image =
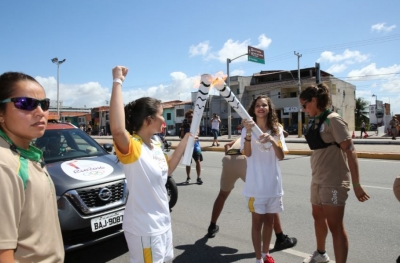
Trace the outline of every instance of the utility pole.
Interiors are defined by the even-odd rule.
[[[227,103],[228,124],[228,139],[231,139],[232,130],[231,127],[232,116],[231,115],[231,107],[229,103]],[[227,85],[230,89],[230,76],[229,63],[230,63],[234,60],[246,55],[248,55],[248,53],[241,55],[233,59],[231,59],[227,58]]]
[[[300,58],[302,55],[295,51],[294,50],[294,55],[296,55],[298,59],[298,137],[301,138],[302,136],[302,106],[300,102],[301,85],[300,72]]]
[[[56,64],[57,64],[57,114],[59,119],[61,119],[60,113],[60,109],[59,92],[59,71],[60,65],[66,61],[66,59],[60,60],[56,57],[51,60],[51,61]]]

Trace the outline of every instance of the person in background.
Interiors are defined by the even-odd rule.
[[[329,110],[330,104],[330,98],[328,86],[321,84],[315,86],[310,86],[301,92],[300,97],[300,103],[304,110],[309,116],[314,117],[314,122],[308,131],[306,138],[308,144],[313,151],[310,159],[312,172],[311,193],[312,215],[313,215],[317,249],[309,258],[304,259],[303,263],[314,263],[329,262],[329,258],[326,252],[325,246],[327,235],[329,229],[332,235],[336,263],[343,263],[347,261],[348,249],[348,240],[343,221],[344,217],[345,205],[350,187],[350,175],[355,195],[360,202],[368,201],[369,197],[360,184],[360,178],[357,154],[350,135],[347,125],[339,115]]]
[[[220,144],[218,142],[219,126],[221,122],[220,118],[219,117],[216,113],[214,113],[212,118],[210,122],[211,122],[211,131],[213,135],[213,144],[210,146],[219,146]]]
[[[397,120],[396,116],[393,116],[391,121],[389,123],[390,127],[391,125],[392,140],[396,140],[396,139],[398,132],[399,121]]]
[[[360,137],[362,140],[363,136],[362,138],[363,133],[366,133],[366,128],[365,130],[366,125],[363,119],[361,125],[361,130]]]
[[[240,152],[241,139],[239,138],[224,145],[225,151],[225,155],[222,161],[222,170],[220,182],[220,191],[214,203],[211,217],[211,221],[208,230],[208,237],[213,238],[219,230],[219,226],[216,223],[223,209],[226,200],[233,189],[236,182],[240,177],[245,183],[247,165],[245,156]],[[295,238],[288,237],[288,235],[284,235],[281,224],[279,215],[277,212],[274,216],[274,230],[276,237],[274,248],[276,251],[294,247],[297,243],[297,239]]]
[[[199,140],[195,140],[194,145],[192,157],[195,162],[196,166],[197,180],[197,184],[203,184],[203,182],[201,178],[201,161],[203,161],[203,157],[201,151],[200,143]],[[180,133],[180,138],[184,138],[185,134],[190,133],[191,124],[193,117],[193,111],[194,110],[190,109],[189,110],[185,112],[185,118],[183,121]],[[191,182],[190,171],[191,173],[191,166],[186,166],[186,170],[187,178],[185,183],[188,184]]]
[[[53,182],[44,165],[43,159],[41,150],[32,145],[32,140],[43,136],[47,126],[50,101],[46,96],[45,91],[41,85],[32,77],[23,73],[15,72],[6,72],[0,76],[0,208],[0,262],[15,262],[26,263],[31,262],[64,263],[64,249],[57,209],[57,199]]]
[[[163,152],[161,142],[151,140],[153,135],[162,131],[164,120],[161,101],[153,98],[144,97],[131,102],[124,107],[122,91],[122,84],[128,72],[128,68],[121,66],[117,66],[112,69],[113,83],[110,104],[110,126],[113,137],[116,153],[124,168],[129,192],[129,196],[126,206],[123,223],[124,234],[128,245],[130,256],[130,262],[164,262],[173,260],[173,243],[168,196],[165,185],[168,177],[176,168],[183,154],[188,138],[190,134],[185,135],[171,156],[167,159]]]
[[[269,247],[271,239],[275,214],[283,211],[283,205],[282,198],[283,194],[282,181],[279,160],[284,159],[284,151],[287,151],[282,127],[279,123],[274,107],[270,98],[264,95],[259,95],[250,105],[248,112],[252,119],[243,120],[244,127],[242,131],[241,140],[241,151],[246,157],[247,162],[246,179],[243,194],[246,198],[249,210],[252,216],[252,226],[251,230],[252,240],[256,256],[256,263],[274,263],[275,261],[269,253]],[[255,125],[259,127],[262,133],[259,137],[255,136],[252,130]]]

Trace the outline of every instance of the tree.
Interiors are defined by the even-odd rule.
[[[356,99],[355,116],[355,122],[356,130],[360,130],[362,121],[364,121],[367,125],[369,122],[369,102],[364,100],[363,98],[358,98]]]

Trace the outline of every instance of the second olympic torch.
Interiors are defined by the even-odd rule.
[[[203,74],[201,77],[201,81],[199,89],[195,103],[194,108],[193,116],[190,128],[190,133],[191,135],[188,140],[186,146],[182,162],[185,166],[190,166],[193,152],[194,144],[194,138],[198,133],[200,123],[204,110],[206,102],[208,97],[212,79],[212,76],[208,74]]]
[[[242,119],[252,120],[252,118],[248,113],[247,111],[240,102],[223,80],[222,78],[219,78],[214,81],[213,85],[218,91],[219,89],[220,94],[239,115]],[[256,135],[257,140],[263,133],[260,128],[256,124],[251,131]],[[268,141],[265,145],[265,148],[268,149],[272,144]]]

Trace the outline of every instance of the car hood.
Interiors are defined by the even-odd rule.
[[[122,166],[115,155],[108,154],[103,156],[88,157],[65,161],[63,161],[46,164],[46,167],[54,183],[57,196],[60,196],[64,193],[69,190],[115,181],[126,178]]]

